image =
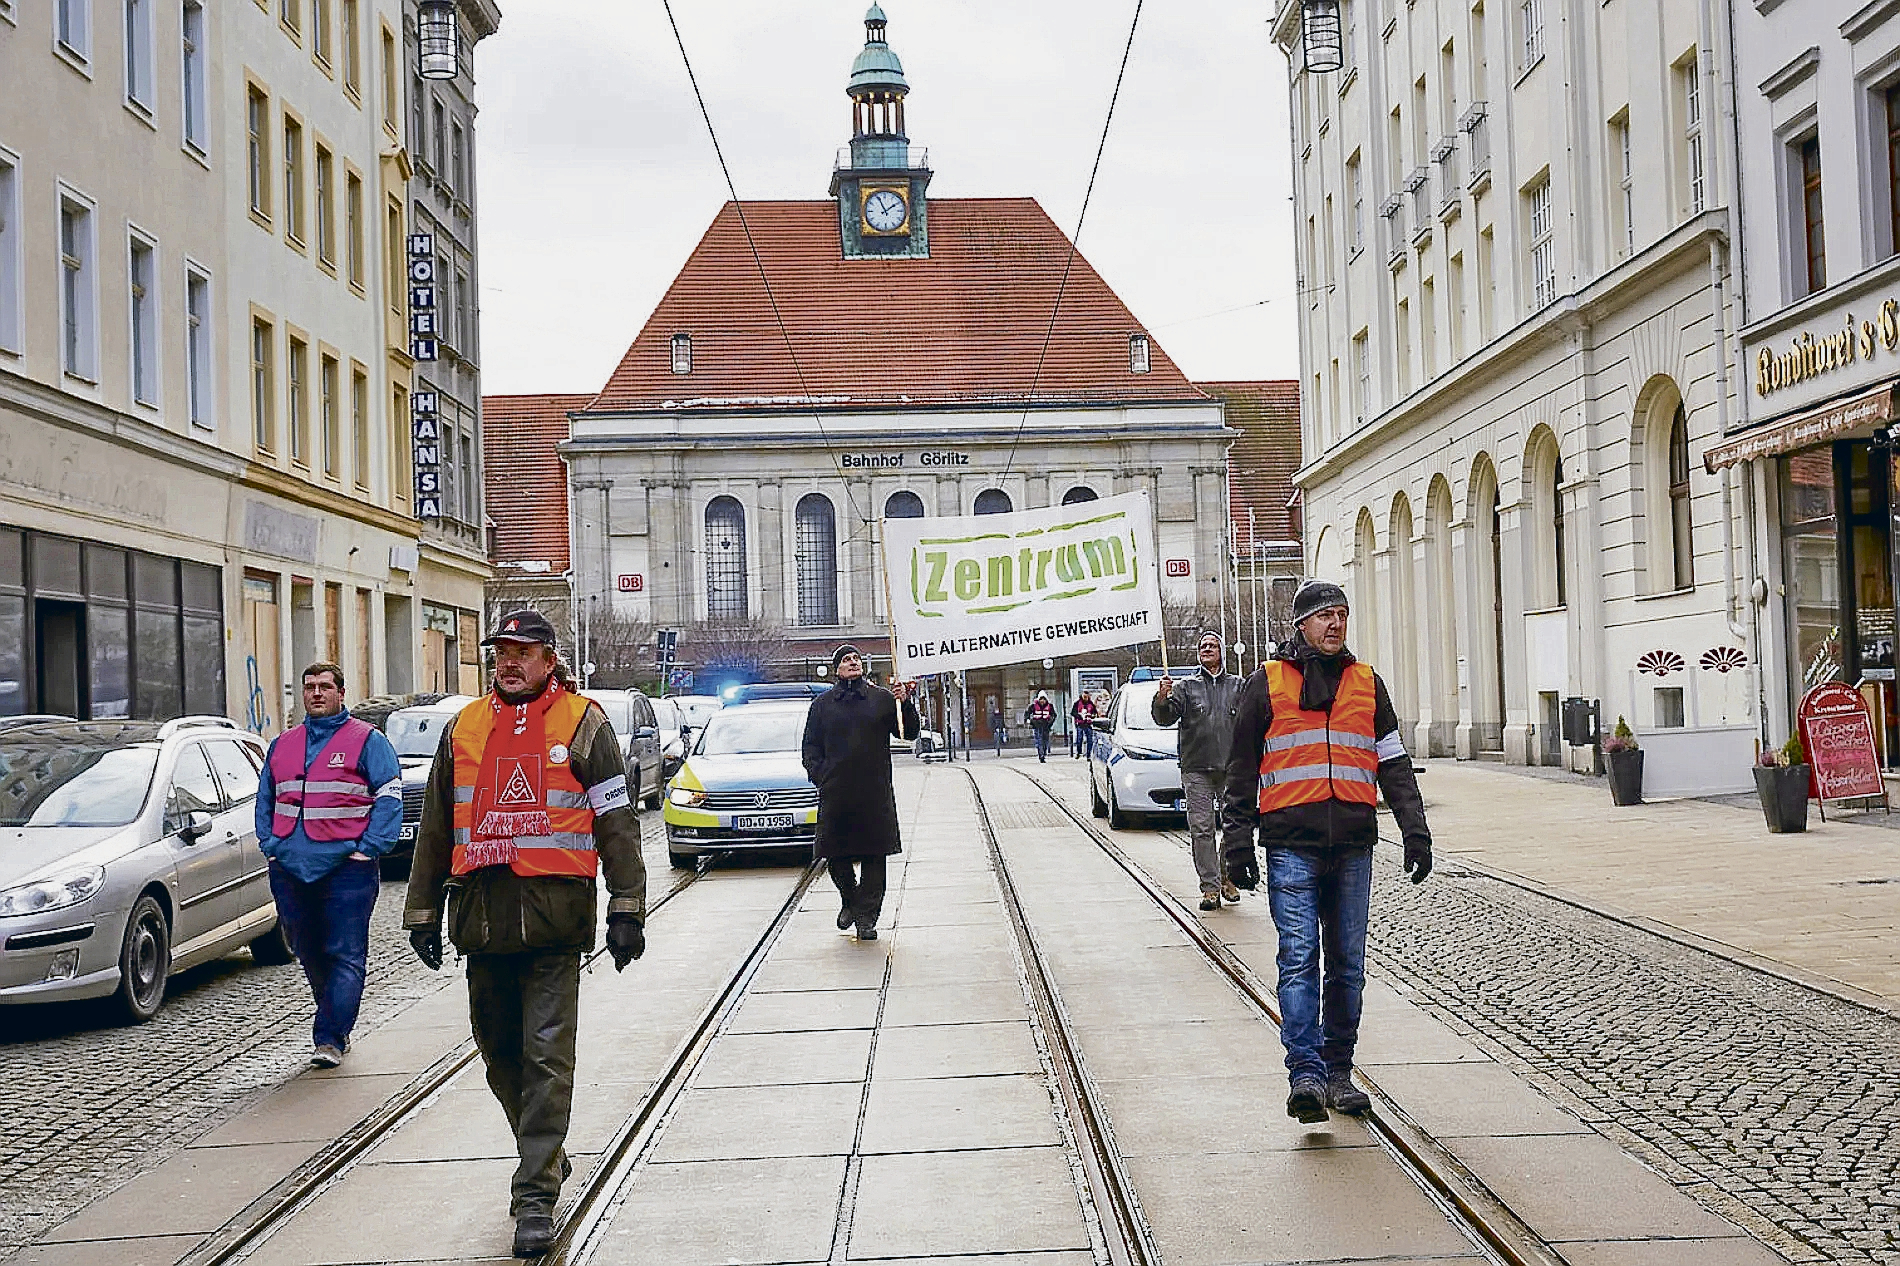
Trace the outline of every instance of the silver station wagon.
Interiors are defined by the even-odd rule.
[[[253,814],[264,745],[257,737],[214,718],[183,718],[163,723],[133,721],[36,722],[0,728],[0,1005],[111,996],[126,1019],[143,1022],[160,1010],[170,975],[248,945],[258,963],[281,964],[291,960],[269,889],[266,858],[258,851]]]

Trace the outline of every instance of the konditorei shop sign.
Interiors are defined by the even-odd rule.
[[[1771,344],[1760,347],[1752,356],[1753,388],[1757,396],[1766,399],[1780,391],[1834,373],[1860,363],[1874,361],[1880,353],[1900,354],[1900,300],[1890,298],[1882,303],[1873,319],[1859,319],[1849,312],[1840,326],[1821,332],[1805,331],[1780,348]]]

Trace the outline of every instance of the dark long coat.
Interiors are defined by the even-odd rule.
[[[811,704],[802,743],[802,760],[806,772],[821,793],[814,849],[816,859],[892,855],[901,851],[891,769],[889,738],[911,739],[918,733],[919,719],[915,706],[907,699],[900,708],[892,693],[860,678],[852,682],[839,682]]]

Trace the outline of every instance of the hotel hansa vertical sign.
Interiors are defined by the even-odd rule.
[[[432,390],[416,390],[411,393],[413,454],[417,518],[438,520],[441,516],[440,429],[438,392]],[[435,260],[432,234],[411,234],[408,238],[409,265],[410,347],[412,359],[420,363],[438,359],[438,316],[435,281]]]

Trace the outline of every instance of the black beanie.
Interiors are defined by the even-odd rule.
[[[1333,607],[1350,607],[1344,589],[1332,582],[1308,578],[1299,586],[1293,598],[1292,619],[1296,625],[1314,613]]]
[[[831,660],[832,671],[836,671],[843,658],[847,655],[858,655],[862,660],[862,654],[855,645],[847,643],[841,645],[835,650]]]

